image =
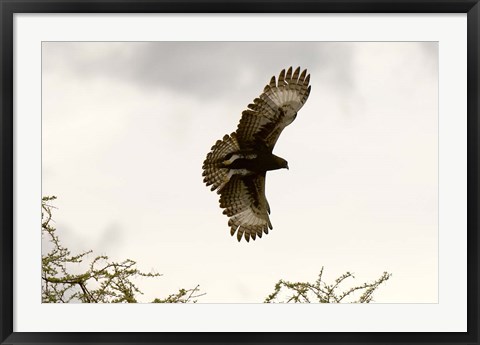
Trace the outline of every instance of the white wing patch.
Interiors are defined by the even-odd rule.
[[[240,159],[255,159],[257,156],[258,155],[253,153],[249,154],[243,154],[237,153],[239,154],[234,154],[227,160],[223,161],[224,166],[225,165],[228,165],[232,164],[235,160]]]
[[[263,218],[259,217],[255,214],[252,209],[249,208],[239,213],[232,217],[232,221],[240,223],[243,224],[247,226],[254,226],[263,224],[265,221]]]

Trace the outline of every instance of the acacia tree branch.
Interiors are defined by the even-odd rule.
[[[146,273],[139,270],[136,266],[136,262],[130,259],[119,262],[111,261],[106,255],[94,257],[88,264],[87,259],[92,252],[91,250],[73,256],[68,249],[62,245],[56,233],[56,228],[50,224],[53,222],[52,213],[54,207],[49,203],[57,197],[42,197],[42,235],[45,234],[45,241],[50,244],[51,250],[42,256],[42,303],[65,303],[73,301],[78,301],[88,303],[137,303],[136,296],[144,293],[135,285],[134,280],[140,277],[154,278],[162,275],[155,273]],[[205,295],[199,293],[199,285],[192,289],[181,289],[179,293],[167,296],[162,303],[183,303],[196,302],[195,298]],[[81,270],[86,265],[81,274],[71,274],[68,268],[74,266]]]
[[[356,300],[349,301],[352,303],[367,303],[371,302],[374,294],[381,284],[385,283],[392,275],[385,271],[380,278],[371,283],[365,283],[359,286],[352,287],[342,292],[337,292],[340,288],[347,278],[355,278],[352,273],[347,272],[336,279],[334,283],[329,285],[322,280],[323,272],[323,266],[316,281],[312,283],[308,282],[297,282],[293,283],[288,281],[280,280],[275,284],[274,291],[264,299],[264,303],[288,303],[292,302],[299,303],[310,303],[314,301],[318,303],[341,303],[347,297],[352,295],[357,291],[363,291],[363,294]],[[313,300],[310,296],[314,296]]]

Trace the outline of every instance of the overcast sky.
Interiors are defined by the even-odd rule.
[[[138,285],[146,293],[140,300],[147,301],[199,284],[205,295],[198,302],[262,302],[279,279],[314,281],[321,267],[325,266],[324,279],[332,281],[347,270],[355,273],[357,283],[374,280],[385,270],[394,275],[375,295],[375,303],[437,302],[438,294],[438,168],[438,43],[392,43],[306,42],[302,43],[200,42],[90,43],[45,42],[42,48],[42,139],[43,195],[57,195],[55,223],[63,243],[74,252],[90,249],[118,260],[133,258],[142,270],[163,273],[162,278],[141,280]],[[226,217],[218,205],[218,196],[202,183],[202,162],[216,140],[236,129],[242,110],[259,95],[270,78],[291,65],[307,68],[311,75],[312,89],[308,100],[293,123],[284,130],[273,152],[288,160],[290,169],[267,173],[266,194],[270,204],[273,229],[268,235],[249,243],[231,237]]]

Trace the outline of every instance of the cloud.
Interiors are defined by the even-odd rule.
[[[123,43],[113,42],[109,43],[101,42],[46,42],[43,47],[43,63],[44,73],[54,71],[73,74],[75,78],[104,78],[119,82],[126,82],[145,89],[163,88],[182,93],[210,99],[220,97],[225,94],[234,94],[240,90],[256,85],[258,81],[255,75],[273,75],[283,68],[298,65],[330,80],[331,86],[350,90],[352,85],[351,60],[354,53],[350,44],[318,42],[133,42]]]
[[[123,245],[123,236],[124,229],[118,222],[113,222],[107,225],[100,238],[96,246],[99,250],[111,253],[114,249]]]

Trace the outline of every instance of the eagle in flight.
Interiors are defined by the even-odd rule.
[[[265,195],[265,180],[267,171],[288,168],[288,164],[286,160],[273,154],[273,149],[283,129],[295,120],[298,112],[307,100],[311,89],[309,85],[310,76],[305,69],[300,74],[300,66],[294,72],[291,67],[286,71],[282,70],[277,79],[273,76],[261,95],[248,105],[248,109],[244,110],[236,131],[229,135],[225,135],[222,140],[218,140],[208,154],[203,164],[203,170],[204,182],[220,195],[220,206],[229,218],[228,224],[230,228],[232,237],[237,231],[237,240],[241,241],[242,235],[248,243],[251,237],[254,241],[257,236],[261,238],[263,233],[268,234],[269,229],[273,229],[269,218],[270,208]]]

